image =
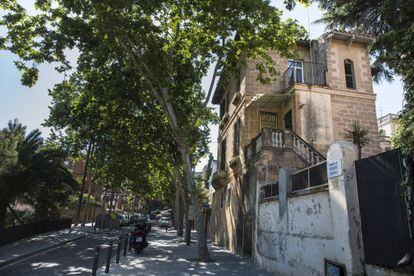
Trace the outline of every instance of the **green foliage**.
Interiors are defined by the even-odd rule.
[[[64,165],[63,162],[65,155],[60,149],[46,146],[44,143],[39,130],[34,130],[26,135],[26,127],[23,126],[16,120],[9,122],[8,127],[0,131],[0,136],[7,138],[0,144],[8,143],[13,145],[13,147],[2,147],[1,156],[13,156],[4,159],[0,173],[0,227],[4,227],[5,212],[6,208],[16,200],[29,204],[34,207],[36,216],[43,217],[58,213],[59,205],[64,203],[68,195],[67,190],[76,188],[76,183]],[[12,142],[6,140],[11,138]]]
[[[414,125],[411,121],[409,124],[406,119],[402,120],[400,118],[399,122],[398,127],[396,131],[391,138],[391,141],[393,148],[401,148],[404,153],[411,156],[414,156]]]
[[[200,202],[200,206],[204,206],[208,204],[209,202],[210,195],[209,192],[205,186],[203,182],[203,180],[201,176],[197,176],[195,179],[196,186],[198,194],[198,197]]]
[[[414,120],[414,68],[412,65],[414,61],[414,51],[411,49],[414,44],[414,23],[412,19],[414,12],[414,0],[408,0],[401,1],[389,0],[368,1],[362,0],[319,0],[320,7],[326,11],[322,21],[328,23],[328,27],[352,30],[367,33],[376,37],[375,43],[372,45],[370,53],[375,58],[372,69],[374,80],[379,81],[382,79],[391,80],[395,74],[401,77],[404,82],[405,96],[405,104],[401,114],[401,127],[399,136],[405,138],[398,141],[398,145],[402,147],[405,152],[413,154],[414,150],[412,142],[414,138],[411,125]]]
[[[121,1],[61,0],[50,6],[49,1],[37,1],[38,13],[29,16],[15,0],[1,1],[0,4],[7,12],[0,24],[8,29],[7,36],[2,41],[3,48],[12,52],[24,61],[24,65],[16,64],[23,69],[22,82],[31,86],[37,79],[37,63],[56,62],[61,66],[56,70],[68,72],[71,67],[64,54],[66,50],[76,48],[79,52],[75,71],[68,79],[57,86],[50,92],[54,100],[49,123],[59,131],[65,129],[73,133],[80,145],[93,142],[95,155],[94,160],[97,175],[110,189],[123,190],[127,189],[143,196],[160,191],[155,188],[161,186],[163,191],[171,191],[172,169],[177,164],[184,168],[188,187],[194,202],[198,204],[197,190],[192,177],[191,167],[207,152],[209,125],[214,119],[213,110],[205,105],[209,98],[201,88],[201,80],[215,63],[215,71],[224,82],[236,74],[247,60],[256,60],[259,73],[257,77],[262,83],[268,83],[278,74],[268,50],[274,51],[285,57],[295,57],[296,41],[305,35],[305,30],[292,20],[282,21],[282,12],[269,4],[268,0],[249,0],[237,1],[201,0],[185,1],[181,0],[147,1],[125,0]],[[204,248],[203,261],[208,259],[207,245],[197,207],[195,214],[197,223],[200,252]],[[290,0],[286,4],[291,5],[296,1]]]
[[[359,159],[361,159],[361,149],[368,144],[370,140],[368,136],[369,132],[367,128],[361,126],[359,122],[355,120],[352,124],[350,129],[346,130],[346,134],[345,134],[344,138],[351,142],[355,144],[358,148]]]

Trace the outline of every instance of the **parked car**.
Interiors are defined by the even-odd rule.
[[[130,220],[127,215],[122,215],[120,218],[120,224],[121,228],[122,226],[126,226],[130,225]]]
[[[166,217],[162,217],[158,222],[159,227],[171,227],[171,223],[170,219]]]

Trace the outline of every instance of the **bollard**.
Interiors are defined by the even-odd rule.
[[[108,273],[109,271],[111,258],[112,256],[113,241],[112,239],[109,243],[108,253],[107,255],[107,259],[105,273]]]
[[[120,255],[122,243],[122,236],[119,236],[117,248],[116,263],[117,264],[119,264]]]
[[[92,276],[96,276],[97,270],[99,259],[100,250],[100,246],[99,245],[95,247],[95,251],[93,265],[92,272]]]
[[[125,257],[126,256],[127,248],[128,239],[128,235],[127,233],[124,237],[124,249],[123,256]]]

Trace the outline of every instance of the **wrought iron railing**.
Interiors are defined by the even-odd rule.
[[[302,83],[306,84],[319,85],[323,86],[326,85],[326,65],[322,63],[309,62],[305,61],[293,61],[283,75],[283,80],[285,89],[296,83]]]

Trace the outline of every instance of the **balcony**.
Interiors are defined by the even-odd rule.
[[[270,129],[262,129],[261,133],[257,136],[247,145],[246,150],[246,160],[248,161],[251,159],[264,148],[271,149],[281,149],[290,148],[297,154],[305,161],[311,165],[317,164],[325,160],[325,157],[321,154],[309,144],[300,137],[293,132],[289,130],[282,131],[278,130]]]
[[[284,72],[283,77],[283,82],[284,90],[297,83],[315,85],[326,86],[326,68],[325,64],[312,62],[302,61],[289,61],[288,69]]]

